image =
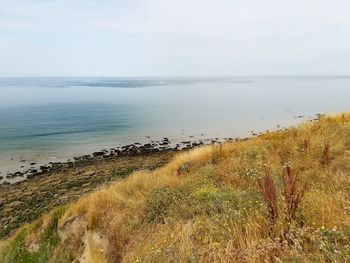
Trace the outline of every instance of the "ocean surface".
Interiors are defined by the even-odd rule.
[[[230,78],[22,78],[0,79],[0,176],[4,177],[7,173],[27,169],[31,163],[43,164],[53,161],[63,161],[73,157],[112,147],[138,142],[143,143],[168,137],[178,141],[185,139],[239,137],[249,136],[252,131],[257,132],[291,126],[312,118],[318,113],[334,113],[350,110],[350,77],[234,77]]]

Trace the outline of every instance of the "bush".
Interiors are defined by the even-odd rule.
[[[194,202],[195,210],[194,208],[196,214],[213,215],[225,212],[227,210],[236,208],[238,204],[238,201],[232,188],[224,187],[217,187],[209,185],[204,185],[193,193]]]
[[[168,215],[170,210],[185,197],[185,189],[178,188],[164,187],[158,187],[151,192],[146,200],[145,207],[145,221],[150,223],[155,222],[165,223],[165,219]]]
[[[255,160],[258,156],[259,154],[259,150],[257,148],[253,147],[252,147],[248,149],[247,149],[245,153],[246,157],[251,160]]]

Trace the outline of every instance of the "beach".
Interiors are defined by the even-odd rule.
[[[115,159],[101,159],[81,165],[63,169],[58,169],[35,177],[17,184],[4,187],[0,187],[0,214],[2,215],[0,219],[0,238],[3,238],[9,234],[24,223],[32,221],[42,214],[54,208],[73,201],[99,188],[99,187],[124,178],[136,170],[153,170],[165,164],[175,155],[174,150],[160,153],[152,153],[147,155],[131,156],[126,156]]]
[[[228,138],[242,138],[268,130],[277,130],[296,125],[303,121],[314,118],[317,113],[347,111],[348,103],[350,79],[341,77],[236,77],[234,78],[25,78],[0,79],[0,183],[15,183],[26,178],[29,170],[40,171],[40,167],[51,164],[73,161],[75,157],[90,155],[95,152],[117,148],[136,143],[142,144],[155,143],[160,144],[164,138],[170,139],[172,148],[184,141],[203,142],[215,139],[222,141]]]

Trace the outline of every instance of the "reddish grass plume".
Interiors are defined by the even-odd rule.
[[[263,197],[266,204],[268,208],[269,213],[269,217],[272,225],[274,225],[275,224],[278,217],[277,204],[277,194],[275,185],[271,177],[268,173],[266,173],[263,179],[259,179],[258,182],[258,188]]]
[[[304,139],[303,146],[304,152],[308,152],[309,149],[311,144],[310,139]]]
[[[296,212],[305,194],[307,188],[306,184],[302,187],[299,186],[298,174],[295,173],[289,165],[288,165],[284,168],[283,175],[283,182],[284,188],[283,193],[284,199],[286,203],[286,212],[287,218],[290,222],[290,220],[295,220],[296,218]]]
[[[328,164],[330,161],[330,144],[328,143],[326,143],[324,147],[321,159],[321,164],[324,165]]]

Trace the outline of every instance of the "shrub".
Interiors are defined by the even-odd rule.
[[[200,214],[209,216],[222,213],[229,210],[237,208],[237,199],[234,192],[232,188],[226,187],[216,187],[212,185],[204,185],[198,189],[194,192],[192,196],[194,199],[192,203],[193,207],[190,209],[196,214]]]
[[[181,175],[188,172],[189,170],[189,165],[186,163],[181,164],[176,170],[176,174],[178,175]]]
[[[157,222],[162,223],[166,223],[168,217],[188,217],[188,206],[191,205],[191,201],[190,197],[191,193],[191,189],[186,186],[172,187],[166,186],[158,187],[151,192],[146,199],[146,200],[143,212],[144,212],[144,220],[149,223]]]
[[[176,196],[173,190],[169,187],[159,187],[154,190],[154,191],[150,193],[146,201],[145,208],[145,214],[146,218],[145,218],[147,222],[152,222],[156,221],[164,223],[164,218],[167,216],[168,212],[173,205],[177,200]]]
[[[253,147],[249,148],[245,153],[247,158],[251,160],[253,160],[257,158],[259,154],[259,150]]]

